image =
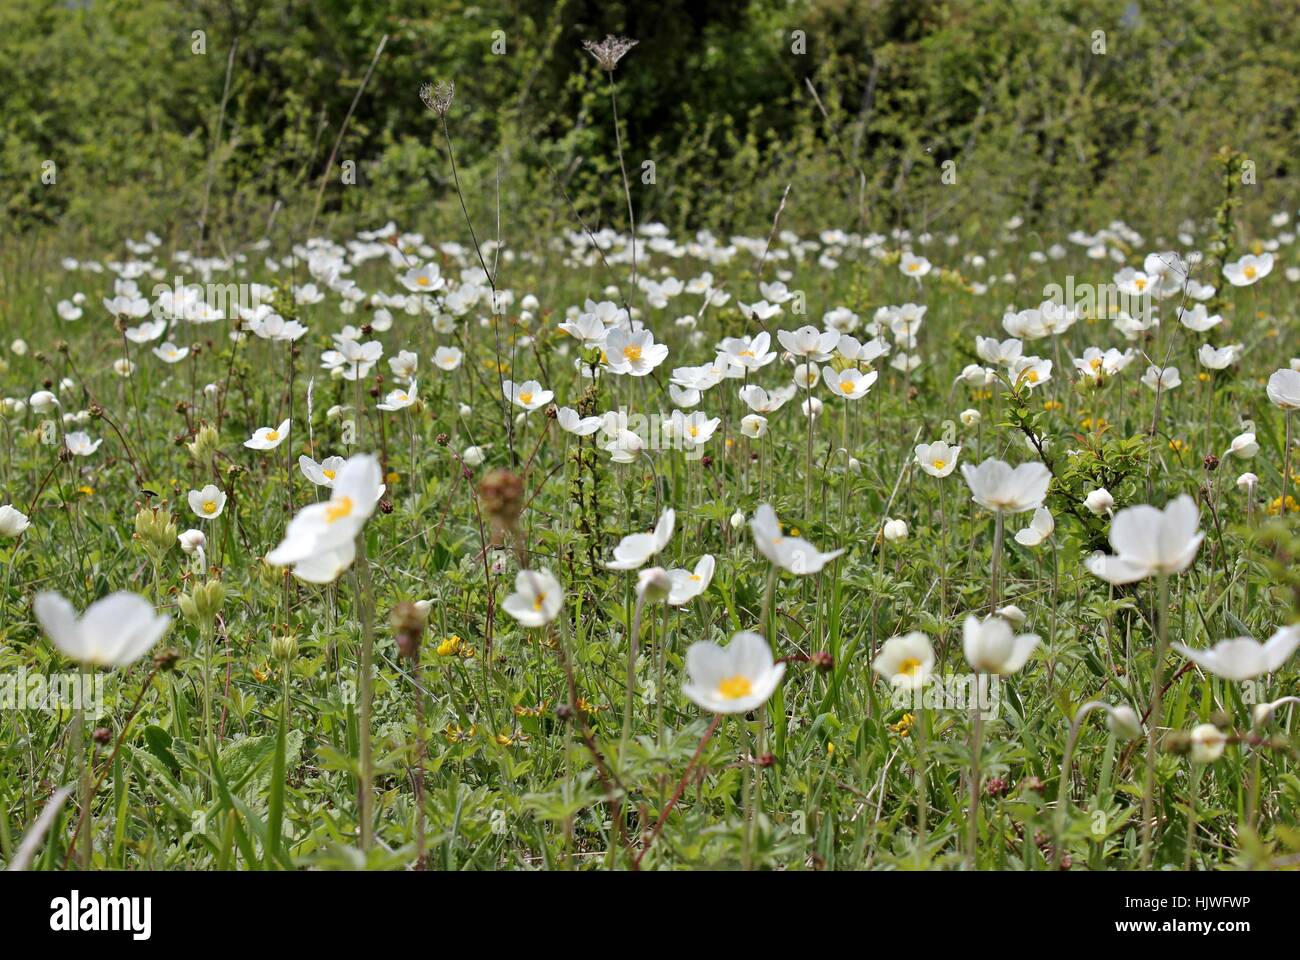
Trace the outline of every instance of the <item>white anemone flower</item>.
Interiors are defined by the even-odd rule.
[[[285,419],[276,428],[264,427],[258,428],[252,437],[243,443],[246,448],[265,451],[275,449],[287,438],[291,423],[290,419]]]
[[[91,604],[80,617],[71,603],[56,592],[42,592],[33,600],[33,610],[42,628],[58,650],[70,659],[85,665],[110,668],[128,666],[146,654],[170,627],[171,617],[158,614],[150,602],[138,594],[122,591],[109,595]]]
[[[525,569],[518,572],[515,579],[515,592],[506,597],[501,607],[525,628],[539,628],[554,620],[563,607],[564,593],[562,586],[548,569],[531,570]]]
[[[980,673],[1004,675],[1016,673],[1023,667],[1040,642],[1040,637],[1034,634],[1015,634],[1011,625],[1004,617],[994,616],[982,620],[977,616],[970,614],[963,623],[963,648],[966,659],[972,668]]]
[[[1025,547],[1035,547],[1046,541],[1053,534],[1055,527],[1054,519],[1048,509],[1042,505],[1035,509],[1029,525],[1015,533],[1015,541]]]
[[[880,652],[872,664],[873,671],[887,680],[896,689],[918,690],[931,680],[935,664],[935,657],[931,643],[927,635],[917,630],[904,635],[892,637],[882,645]]]
[[[1194,649],[1180,643],[1172,644],[1173,648],[1214,675],[1235,682],[1251,680],[1280,669],[1300,645],[1300,624],[1279,629],[1265,644],[1247,636],[1224,640],[1209,649]]]
[[[739,714],[749,712],[764,704],[775,690],[784,675],[785,664],[775,664],[767,641],[755,632],[742,632],[735,635],[726,649],[710,641],[695,642],[688,649],[686,659],[687,680],[682,687],[683,694],[703,709],[718,714]]]
[[[613,560],[605,564],[608,568],[618,570],[632,570],[640,568],[652,557],[664,549],[671,540],[675,523],[675,511],[669,507],[661,515],[652,533],[637,533],[624,536],[613,552]]]
[[[1153,575],[1167,575],[1181,573],[1192,563],[1205,535],[1199,529],[1199,511],[1195,501],[1184,493],[1169,503],[1163,511],[1148,505],[1128,507],[1119,511],[1112,520],[1109,540],[1115,552],[1112,556],[1096,553],[1086,559],[1086,567],[1099,578],[1116,585],[1135,582]]]
[[[763,556],[776,566],[798,575],[809,575],[819,573],[827,563],[846,552],[843,548],[824,553],[808,541],[796,535],[783,533],[775,511],[769,504],[762,504],[756,510],[750,524],[756,547]]]

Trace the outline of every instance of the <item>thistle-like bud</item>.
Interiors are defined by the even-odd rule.
[[[215,579],[202,584],[195,584],[188,593],[180,595],[178,603],[182,613],[189,621],[197,625],[209,625],[214,621],[224,602],[226,593],[223,583]]]
[[[495,526],[501,529],[509,529],[513,528],[523,509],[525,491],[523,482],[516,474],[504,469],[494,469],[484,476],[480,483],[479,494],[484,510],[492,520]]]
[[[134,522],[135,534],[152,556],[160,556],[170,549],[177,540],[177,527],[170,512],[156,508],[142,507],[136,514]]]
[[[283,633],[271,638],[271,654],[274,659],[284,662],[288,662],[296,658],[298,651],[298,642],[296,636],[292,633]]]
[[[416,603],[402,602],[395,606],[390,616],[390,621],[400,654],[407,659],[418,660],[420,646],[426,622],[426,614]]]
[[[187,447],[195,460],[201,463],[207,463],[217,451],[219,446],[219,437],[216,430],[212,426],[205,424],[198,431],[194,439]]]

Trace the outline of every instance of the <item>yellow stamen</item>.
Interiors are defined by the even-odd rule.
[[[898,675],[912,676],[919,670],[922,665],[922,661],[914,658],[907,658],[899,664],[897,671]]]
[[[531,404],[533,399],[533,393],[529,391],[519,393],[519,399],[520,403],[527,405]]]
[[[210,500],[204,502],[202,506],[203,512],[208,515],[216,513],[217,505],[215,501]]]
[[[720,695],[728,699],[737,699],[748,696],[752,693],[752,685],[749,679],[741,675],[737,675],[720,681],[718,689]]]
[[[326,522],[332,524],[339,520],[347,517],[352,514],[354,507],[354,503],[350,497],[345,496],[336,500],[332,500],[325,511]]]
[[[932,466],[937,470],[942,470],[946,465],[946,461],[939,459],[933,461]]]
[[[633,362],[640,360],[642,357],[642,347],[631,345],[624,348],[623,353],[626,360]]]
[[[336,477],[336,471],[331,469],[323,469],[322,472],[325,477],[330,480],[334,480]]]
[[[280,436],[279,432],[274,430],[269,430],[265,435],[265,440],[272,442],[279,440]]]

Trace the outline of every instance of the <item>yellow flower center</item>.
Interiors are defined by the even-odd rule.
[[[752,693],[752,685],[749,679],[740,675],[736,675],[721,681],[718,687],[718,691],[721,696],[728,699],[737,699],[748,696]]]
[[[425,276],[421,276],[417,278],[417,284],[420,286],[428,286],[431,282],[429,278]]]
[[[546,596],[545,592],[539,592],[536,596],[533,602],[533,610],[540,612],[543,608],[543,606]]]
[[[530,391],[526,391],[519,394],[519,401],[525,405],[531,404],[533,397],[533,393]]]
[[[693,425],[688,428],[689,435],[693,438],[698,437],[699,433],[699,429],[698,426]]]
[[[632,345],[624,348],[623,353],[625,359],[632,362],[639,361],[642,357],[642,348],[638,346]]]
[[[914,272],[920,269],[920,264],[914,262],[907,265],[907,271]]]
[[[1246,266],[1243,271],[1244,276],[1248,279],[1254,279],[1257,273],[1256,267],[1250,266]]]
[[[691,574],[689,577],[690,581],[699,582],[703,579],[699,575]]]
[[[336,471],[331,469],[323,469],[322,472],[325,477],[330,480],[334,480],[336,477]]]
[[[1147,280],[1142,278],[1137,278],[1135,281],[1136,288],[1140,291],[1144,289],[1146,284],[1147,284]]]
[[[1090,362],[1090,366],[1094,371],[1099,370],[1102,366],[1103,362],[1101,358],[1093,358]]]
[[[325,511],[326,521],[328,524],[332,524],[339,520],[347,517],[352,514],[354,507],[353,500],[349,497],[345,496],[336,500],[332,500]]]
[[[203,512],[208,515],[212,515],[216,512],[217,506],[216,502],[212,500],[208,500],[203,503],[202,508]]]
[[[897,670],[897,674],[905,676],[914,676],[922,665],[922,661],[915,658],[907,658],[900,663]]]
[[[855,385],[853,380],[849,379],[843,379],[840,383],[841,392],[848,393],[853,392]]]
[[[946,465],[946,461],[941,459],[937,459],[933,461],[933,467],[937,470],[942,470]]]
[[[1030,369],[1026,376],[1028,381],[1031,383],[1035,383],[1039,380],[1039,376],[1036,370]]]
[[[265,438],[268,441],[273,442],[279,440],[280,436],[279,431],[271,430],[266,433]]]

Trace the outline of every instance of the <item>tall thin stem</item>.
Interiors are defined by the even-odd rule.
[[[1168,597],[1168,575],[1161,573],[1158,578],[1158,617],[1157,640],[1153,665],[1148,726],[1147,760],[1143,796],[1143,813],[1141,858],[1140,863],[1143,870],[1150,868],[1152,854],[1153,816],[1156,764],[1157,731],[1161,721],[1163,666],[1167,641]]]

